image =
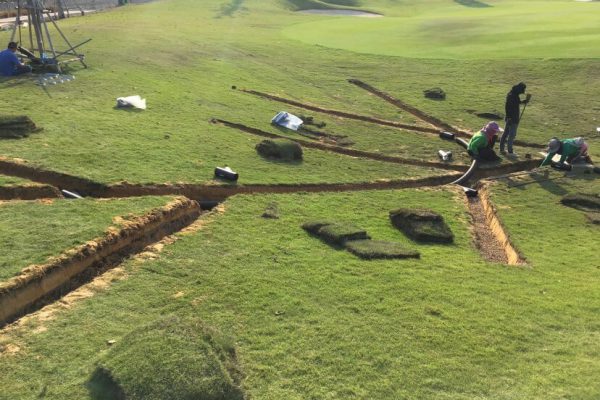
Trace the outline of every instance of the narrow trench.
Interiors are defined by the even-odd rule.
[[[467,197],[467,206],[472,219],[472,225],[474,233],[475,245],[484,259],[487,261],[500,263],[504,264],[508,264],[508,259],[504,250],[501,244],[491,230],[487,220],[485,211],[479,197]]]
[[[377,118],[358,114],[325,108],[318,106],[300,102],[270,94],[248,89],[240,89],[242,92],[254,95],[263,98],[290,105],[308,110],[343,118],[361,121],[395,128],[422,133],[428,133],[436,135],[440,133],[439,129],[431,127],[427,127],[387,120]]]
[[[469,167],[462,165],[453,165],[442,163],[417,160],[391,156],[359,150],[330,145],[318,142],[311,142],[299,139],[293,139],[280,135],[275,134],[241,124],[220,119],[212,118],[211,123],[219,124],[258,136],[269,138],[288,139],[300,144],[305,147],[347,155],[354,157],[359,157],[381,161],[402,164],[448,170],[459,171],[466,171]]]
[[[377,96],[395,106],[440,129],[453,133],[458,136],[466,138],[472,137],[472,134],[467,131],[457,128],[412,106],[360,80],[356,79],[348,79],[348,82],[357,86]],[[519,140],[515,140],[514,144],[538,149],[542,149],[546,147],[544,144],[526,142]]]
[[[490,198],[487,186],[485,184],[480,187],[478,197],[466,197],[467,204],[469,212],[472,218],[472,225],[474,233],[475,244],[478,249],[485,260],[492,262],[496,262],[516,266],[528,264],[525,259],[512,243],[509,235],[498,216],[497,211]]]
[[[59,299],[98,276],[119,265],[126,259],[140,252],[149,245],[183,229],[196,221],[202,214],[201,209],[197,202],[184,198],[180,198],[162,207],[137,218],[118,230],[111,231],[104,236],[68,251],[46,264],[27,268],[22,271],[20,275],[0,283],[0,328]]]

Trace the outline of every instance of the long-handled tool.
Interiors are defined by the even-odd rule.
[[[532,95],[531,94],[527,94],[526,97],[526,101],[524,106],[522,110],[520,115],[519,120],[520,121],[528,104],[531,99]]]

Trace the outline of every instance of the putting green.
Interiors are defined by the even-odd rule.
[[[372,19],[347,17],[322,17],[288,27],[282,31],[285,36],[302,42],[363,53],[416,58],[473,59],[538,58],[600,58],[600,31],[597,17],[600,10],[600,2],[579,2],[565,0],[561,1],[530,1],[488,2],[489,7],[466,7],[456,2],[449,2],[409,18],[401,17],[389,17]]]

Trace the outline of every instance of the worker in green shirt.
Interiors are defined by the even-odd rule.
[[[497,139],[498,133],[502,131],[496,122],[491,121],[484,126],[481,130],[472,137],[468,145],[467,150],[472,157],[481,161],[496,161],[500,159],[493,150],[493,147]]]
[[[560,154],[561,156],[559,163],[562,164],[566,161],[571,164],[575,162],[584,161],[590,163],[592,162],[587,152],[589,147],[582,137],[560,140],[555,137],[548,142],[547,155],[540,166],[550,165],[555,154]]]

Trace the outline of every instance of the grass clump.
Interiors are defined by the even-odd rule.
[[[356,240],[364,240],[369,239],[368,233],[364,230],[347,223],[334,223],[329,225],[325,225],[318,230],[318,236],[325,241],[331,244],[342,245],[346,244],[346,242]]]
[[[405,248],[402,244],[393,242],[374,240],[354,240],[346,243],[346,248],[353,254],[363,259],[385,259],[408,258],[420,258],[420,253],[417,251]]]
[[[258,153],[265,158],[272,158],[287,161],[299,161],[303,159],[303,154],[302,147],[297,143],[290,140],[282,139],[268,139],[262,141],[255,146]]]
[[[98,367],[88,384],[94,399],[104,398],[108,395],[112,398],[133,400],[140,399],[148,400],[177,399],[240,400],[246,398],[240,386],[242,376],[237,364],[234,345],[196,319],[184,320],[174,316],[169,316],[133,331],[116,344],[100,362]]]
[[[0,116],[0,138],[15,139],[27,137],[32,133],[39,131],[40,129],[36,127],[35,123],[27,116]]]
[[[319,230],[323,227],[334,223],[330,221],[309,221],[302,224],[302,229],[312,234],[318,234]]]
[[[263,218],[270,219],[279,219],[279,210],[278,205],[276,202],[272,202],[267,205],[267,206],[265,210],[262,215]]]
[[[583,211],[600,211],[600,196],[595,194],[588,194],[578,193],[564,196],[561,200],[561,203],[566,206],[571,207]]]
[[[390,211],[389,216],[393,225],[412,239],[419,242],[448,243],[453,243],[454,236],[448,225],[445,222],[442,216],[428,209],[410,209],[403,208]]]

